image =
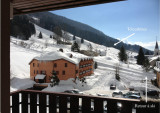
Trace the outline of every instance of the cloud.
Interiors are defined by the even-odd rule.
[[[153,51],[155,47],[156,42],[155,41],[153,42],[144,42],[146,43],[142,42],[128,42],[128,44],[135,45],[133,44],[139,45],[145,48]],[[158,42],[158,45],[160,45],[160,42]]]

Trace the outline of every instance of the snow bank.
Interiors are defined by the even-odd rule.
[[[33,85],[36,83],[34,81],[29,79],[30,78],[26,79],[28,78],[19,78],[15,77],[11,80],[10,84],[11,84],[10,92],[17,91],[15,90],[25,89],[33,87]]]

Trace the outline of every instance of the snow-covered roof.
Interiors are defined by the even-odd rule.
[[[75,64],[78,64],[79,62],[79,60],[74,58],[70,58],[67,54],[60,52],[52,52],[45,54],[38,57],[33,58],[39,61],[52,61],[60,59],[63,59]]]
[[[37,74],[35,77],[35,79],[44,79],[46,75],[41,74]]]
[[[76,64],[80,64],[78,63],[82,60],[80,59],[86,59],[91,57],[82,57],[84,58],[80,57],[74,57],[70,58],[71,53],[56,52],[49,52],[51,53],[44,54],[40,56],[38,56],[34,58],[33,58],[31,62],[29,64],[33,61],[33,59],[35,59],[39,61],[52,61],[62,59],[66,60],[72,63],[78,65]]]

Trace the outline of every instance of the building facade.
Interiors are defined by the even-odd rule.
[[[52,76],[52,73],[53,71],[56,72],[57,75],[60,80],[68,80],[70,78],[74,78],[78,77],[81,78],[85,76],[91,76],[89,75],[93,74],[93,66],[94,62],[93,59],[89,58],[82,59],[75,63],[73,62],[68,57],[68,60],[64,58],[58,58],[60,59],[46,60],[34,59],[29,63],[30,67],[30,79],[31,79],[37,82],[42,83],[49,83],[50,81],[50,76]]]
[[[157,60],[156,65],[154,69],[156,70],[157,74],[156,73],[157,84],[160,89],[160,61],[158,61]]]

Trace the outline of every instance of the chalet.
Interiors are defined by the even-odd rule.
[[[70,78],[74,78],[78,77],[81,78],[85,76],[90,76],[93,72],[93,63],[94,63],[93,59],[88,57],[82,58],[78,58],[70,57],[72,54],[69,53],[67,54],[60,52],[54,52],[50,53],[43,55],[42,56],[33,58],[29,64],[30,66],[30,79],[31,79],[37,82],[42,83],[50,83],[49,76],[51,76],[53,71],[56,72],[57,75],[60,80],[66,80]]]
[[[153,68],[156,70],[157,74],[156,73],[157,84],[160,89],[160,61],[157,61],[156,64],[157,65]]]

